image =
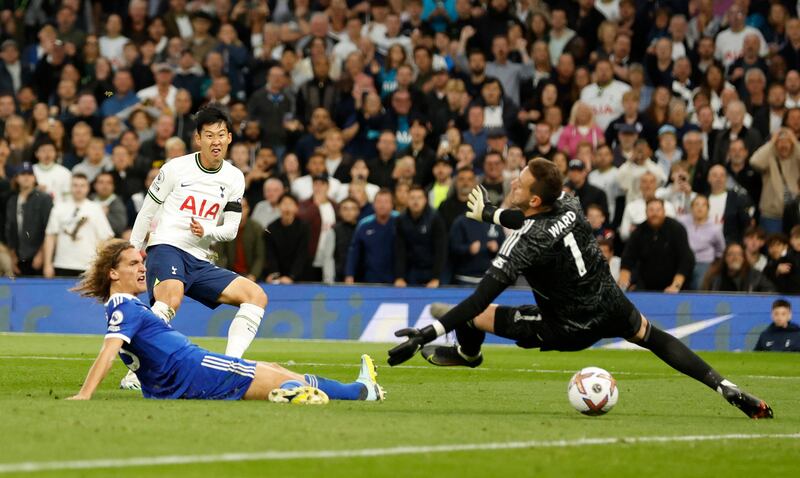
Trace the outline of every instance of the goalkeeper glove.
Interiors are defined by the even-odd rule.
[[[467,202],[468,210],[466,214],[467,217],[480,222],[495,223],[495,214],[498,210],[498,207],[494,206],[488,199],[488,192],[482,185],[478,184],[471,191]]]
[[[400,337],[407,337],[406,341],[389,350],[389,355],[388,362],[390,366],[398,365],[410,359],[426,344],[434,340],[438,337],[437,329],[433,325],[429,325],[421,329],[413,328],[405,328],[395,332],[395,336]]]

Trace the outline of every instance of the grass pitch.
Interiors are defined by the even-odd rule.
[[[506,347],[486,347],[484,365],[476,370],[434,368],[418,357],[399,368],[380,367],[379,379],[389,393],[385,403],[335,402],[323,407],[305,407],[255,402],[168,401],[144,400],[139,394],[115,389],[125,370],[120,361],[91,402],[67,402],[62,399],[77,392],[102,341],[101,337],[0,334],[0,476],[174,477],[315,475],[324,477],[575,476],[608,477],[645,476],[796,476],[800,444],[800,356],[787,354],[703,353],[703,357],[730,379],[770,402],[777,418],[770,421],[752,421],[702,385],[678,374],[648,352],[595,350],[576,353],[538,352]],[[279,362],[298,372],[310,372],[342,380],[355,379],[360,353],[371,353],[379,364],[385,363],[386,345],[361,343],[257,340],[248,352],[248,358]],[[607,416],[585,417],[572,410],[566,398],[566,384],[573,371],[593,364],[613,372],[620,388],[620,402]],[[224,339],[198,339],[197,343],[216,352],[224,350]]]

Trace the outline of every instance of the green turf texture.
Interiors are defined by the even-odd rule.
[[[69,402],[62,399],[77,391],[101,343],[102,337],[4,334],[0,338],[0,464],[31,462],[297,450],[334,450],[582,438],[738,434],[784,434],[800,432],[800,355],[751,353],[706,353],[700,354],[728,378],[770,402],[775,412],[775,420],[750,420],[709,389],[673,371],[648,352],[595,350],[576,353],[539,352],[499,346],[485,348],[485,362],[478,370],[435,368],[417,357],[406,364],[414,367],[379,367],[379,378],[389,395],[384,403],[334,402],[326,406],[306,407],[256,402],[165,401],[144,400],[138,393],[115,389],[126,370],[119,360],[91,402]],[[18,474],[22,476],[159,477],[235,476],[410,477],[518,476],[663,477],[704,476],[797,476],[800,439],[767,439],[732,441],[596,445],[578,447],[495,450],[355,458],[328,458],[148,466],[112,469],[66,470]],[[360,353],[371,353],[379,365],[384,364],[387,345],[338,342],[256,340],[247,353],[248,358],[281,363],[298,372],[309,372],[342,380],[355,379]],[[621,391],[618,405],[603,417],[584,417],[571,408],[565,394],[570,373],[585,366],[601,366],[614,374]],[[225,350],[223,339],[199,339],[196,343],[215,351]],[[74,358],[80,360],[46,360],[42,357]]]

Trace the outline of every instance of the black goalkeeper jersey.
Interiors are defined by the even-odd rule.
[[[546,320],[556,322],[567,330],[584,331],[591,329],[607,318],[606,311],[617,309],[621,301],[627,300],[613,279],[607,263],[600,250],[589,223],[585,218],[578,198],[566,193],[554,203],[552,210],[525,219],[523,226],[507,238],[487,273],[502,283],[510,285],[514,283],[519,275],[524,275],[531,287],[537,304]]]

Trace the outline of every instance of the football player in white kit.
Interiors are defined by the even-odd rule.
[[[232,138],[232,123],[226,112],[216,105],[208,105],[197,113],[195,139],[201,151],[172,159],[165,163],[148,191],[131,233],[130,241],[140,252],[146,249],[147,287],[152,311],[169,323],[186,295],[213,309],[222,303],[240,307],[229,328],[226,355],[241,358],[257,333],[267,302],[267,297],[261,286],[231,271],[215,266],[210,259],[210,244],[215,241],[230,241],[235,239],[240,224],[245,181],[243,173],[224,158]],[[121,388],[140,389],[136,376],[130,373],[121,382]],[[154,216],[161,209],[161,217],[147,244],[145,240]]]

